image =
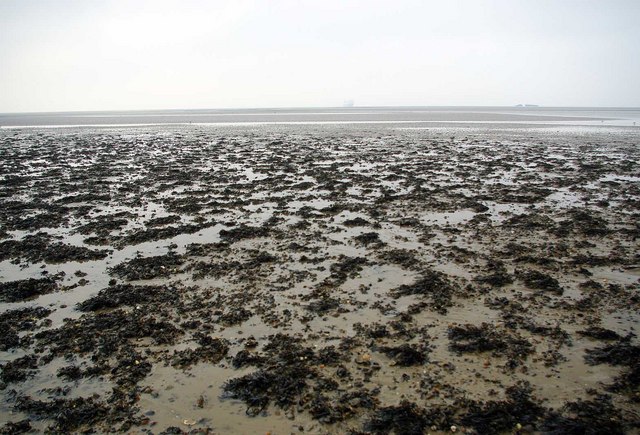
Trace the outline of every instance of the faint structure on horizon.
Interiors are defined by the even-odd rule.
[[[348,100],[345,100],[343,103],[343,107],[354,107],[354,100],[350,100],[352,99]]]

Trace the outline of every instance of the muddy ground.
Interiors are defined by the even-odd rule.
[[[321,128],[217,128],[184,127],[0,130],[0,433],[58,432],[207,433],[399,433],[637,433],[640,429],[640,348],[636,328],[640,304],[640,133],[635,130],[461,129]]]

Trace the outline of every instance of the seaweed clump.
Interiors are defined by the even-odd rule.
[[[253,312],[243,307],[234,307],[225,312],[221,314],[218,320],[222,324],[226,326],[231,326],[240,324],[247,320],[251,318],[254,314]]]
[[[505,265],[501,262],[490,262],[487,266],[487,274],[476,277],[474,281],[482,284],[486,284],[493,287],[502,287],[509,284],[513,283],[513,279],[511,275],[507,272]]]
[[[265,362],[265,358],[246,349],[240,351],[233,357],[232,362],[233,367],[237,369],[248,366],[255,366],[263,364]]]
[[[59,287],[56,281],[55,277],[47,277],[38,279],[32,278],[21,280],[2,283],[0,285],[0,302],[18,302],[30,299],[56,291]]]
[[[249,239],[261,237],[265,237],[269,235],[269,229],[265,227],[256,227],[244,225],[228,230],[224,230],[224,229],[220,231],[220,238],[224,241],[229,243],[233,243],[245,239]]]
[[[429,306],[439,313],[444,315],[452,305],[452,298],[454,291],[454,287],[444,273],[431,270],[426,270],[418,281],[410,285],[403,285],[395,289],[391,290],[391,296],[396,299],[402,296],[413,295],[420,295],[431,299]]]
[[[612,365],[631,365],[640,362],[640,346],[631,345],[627,340],[623,340],[616,343],[593,349],[587,350],[586,353],[585,360],[590,364],[595,365],[604,363]]]
[[[23,381],[34,374],[38,366],[38,358],[34,355],[27,355],[6,363],[0,366],[1,370],[0,379],[4,384],[19,382]]]
[[[208,221],[198,224],[187,224],[176,226],[171,226],[156,228],[148,228],[130,233],[117,240],[114,244],[118,247],[121,248],[128,245],[133,245],[156,240],[168,239],[183,234],[192,234],[215,225],[215,221]]]
[[[471,402],[466,404],[467,411],[461,418],[461,423],[466,426],[472,427],[479,433],[500,433],[512,430],[519,424],[523,426],[529,425],[535,428],[541,418],[544,417],[546,410],[531,398],[531,387],[525,384],[513,386],[506,389],[506,400],[502,401]]]
[[[379,402],[376,396],[379,392],[364,389],[354,391],[341,393],[337,398],[331,398],[318,392],[315,393],[308,406],[309,411],[313,418],[324,424],[329,424],[345,420],[354,416],[361,409],[375,409]]]
[[[327,312],[340,307],[340,302],[338,299],[326,296],[324,296],[319,299],[311,302],[309,304],[306,308],[310,311],[314,312],[321,315],[327,313]]]
[[[374,434],[387,434],[392,432],[398,435],[423,435],[429,427],[433,425],[440,427],[445,427],[450,425],[450,415],[446,410],[438,408],[427,410],[407,400],[403,400],[399,405],[380,408],[376,411],[372,418],[364,426],[365,430]]]
[[[229,350],[229,344],[227,340],[203,335],[197,340],[200,346],[195,349],[187,349],[175,352],[171,359],[171,365],[176,368],[186,369],[199,362],[204,361],[214,364],[220,362],[227,354]]]
[[[559,223],[555,233],[560,236],[566,236],[573,232],[577,232],[589,237],[601,237],[607,235],[610,231],[606,221],[599,216],[597,216],[586,210],[580,209],[573,209],[568,212],[569,218]]]
[[[359,272],[362,271],[363,267],[369,263],[367,259],[363,257],[351,257],[340,255],[339,261],[330,266],[330,270],[331,274],[329,280],[336,286],[341,284],[347,281],[347,279],[356,277]]]
[[[370,224],[368,221],[361,217],[356,217],[356,218],[345,220],[343,223],[343,225],[348,227],[369,226]]]
[[[124,305],[129,306],[134,306],[144,304],[155,304],[172,302],[176,302],[179,298],[175,288],[166,286],[138,286],[127,284],[122,285],[116,285],[102,290],[96,295],[82,302],[77,305],[78,310],[86,312],[89,311],[95,311],[110,308],[116,308]]]
[[[612,340],[619,340],[624,338],[614,331],[605,328],[593,326],[585,330],[577,331],[578,334],[591,338],[599,340],[607,341]]]
[[[147,316],[138,309],[128,313],[120,309],[108,312],[101,312],[89,315],[84,315],[80,319],[67,321],[61,328],[39,332],[35,337],[38,341],[36,350],[43,349],[48,345],[52,354],[61,356],[70,353],[88,354],[93,352],[95,360],[113,355],[120,349],[127,345],[130,340],[148,337],[158,344],[173,344],[182,331],[169,322],[158,320],[151,316]]]
[[[18,331],[31,330],[38,328],[37,320],[47,317],[52,311],[43,307],[28,307],[8,311],[0,314],[0,328],[3,332],[0,336],[0,351],[5,351],[18,346],[22,343],[24,344],[26,340],[19,338]]]
[[[579,400],[565,404],[559,412],[551,412],[547,417],[541,429],[546,433],[555,435],[566,434],[595,435],[605,433],[612,435],[621,435],[625,433],[624,420],[619,411],[612,405],[610,396],[604,395],[599,395],[596,399],[589,401]]]
[[[591,349],[586,351],[585,360],[589,365],[607,364],[615,366],[626,366],[627,370],[614,379],[614,383],[608,388],[612,391],[628,393],[632,396],[634,400],[639,401],[640,397],[637,393],[638,387],[640,387],[640,346],[630,344],[628,339],[625,338],[615,343],[609,344],[599,348]]]
[[[183,264],[184,260],[178,255],[173,252],[170,252],[164,255],[137,258],[121,263],[110,269],[111,274],[130,281],[137,280],[146,280],[161,277],[168,277],[175,272],[177,267]]]
[[[384,244],[380,238],[378,233],[374,232],[367,232],[354,237],[354,240],[363,245],[367,246],[371,245],[380,246]]]
[[[223,387],[224,393],[223,397],[241,400],[247,405],[246,414],[256,416],[267,408],[272,402],[277,406],[283,409],[287,409],[299,402],[302,395],[309,387],[310,380],[317,376],[308,363],[314,359],[314,353],[311,349],[301,346],[298,339],[280,334],[271,337],[270,341],[264,348],[267,355],[262,365],[266,367],[247,375],[227,381]]]
[[[415,255],[414,251],[403,249],[390,249],[392,250],[385,251],[379,254],[380,258],[390,263],[397,264],[409,269],[415,267],[419,262]]]
[[[0,428],[0,435],[16,435],[31,432],[33,428],[32,427],[28,419],[26,419],[16,422],[8,422]]]
[[[15,409],[38,417],[51,419],[55,422],[47,429],[55,433],[68,433],[83,428],[88,428],[99,422],[104,420],[108,415],[108,406],[92,398],[58,399],[47,402],[38,400],[34,400],[27,396],[23,396],[16,399]]]
[[[268,370],[263,370],[227,381],[223,388],[227,397],[243,401],[247,406],[246,414],[251,415],[259,415],[272,401],[279,407],[285,409],[295,404],[297,399],[308,387],[307,378],[312,372],[305,364],[298,363],[288,366],[284,364]]]
[[[562,295],[563,290],[558,281],[554,278],[545,273],[534,270],[517,271],[518,277],[522,280],[527,287],[532,289],[548,291],[558,295]]]
[[[37,263],[43,261],[47,263],[65,263],[69,261],[81,261],[101,260],[107,257],[109,250],[95,250],[87,248],[83,246],[74,246],[58,242],[52,243],[52,238],[48,233],[41,232],[34,234],[30,234],[26,236],[21,240],[6,240],[0,244],[0,262],[10,258],[17,259],[24,259],[33,263]]]
[[[458,353],[483,352],[491,351],[497,356],[505,355],[511,357],[524,357],[533,352],[533,346],[526,340],[517,334],[504,330],[500,330],[491,324],[483,323],[479,326],[468,324],[449,328],[448,335],[450,340],[449,349]]]
[[[94,250],[84,247],[68,245],[63,243],[58,242],[52,243],[50,234],[41,232],[40,233],[27,235],[21,240],[8,240],[0,243],[0,261],[12,258],[17,259],[21,258],[34,263],[40,262],[55,263],[63,263],[71,261],[76,261],[80,262],[94,260],[100,260],[106,258],[109,253],[109,250]]]
[[[421,347],[405,343],[398,346],[382,346],[377,349],[393,360],[394,365],[405,367],[409,366],[422,365],[428,361],[428,351]]]

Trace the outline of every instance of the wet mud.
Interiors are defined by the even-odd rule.
[[[95,432],[167,433],[349,433],[353,434],[496,433],[638,433],[640,429],[640,344],[637,336],[640,302],[640,135],[634,130],[553,131],[545,129],[431,129],[274,127],[264,128],[167,127],[0,130],[0,404],[0,434]]]

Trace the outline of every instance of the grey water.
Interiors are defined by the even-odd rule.
[[[111,126],[176,125],[188,124],[222,126],[245,125],[298,124],[302,125],[337,124],[387,124],[411,128],[490,125],[513,126],[559,125],[584,126],[640,127],[640,108],[554,107],[521,106],[507,107],[364,107],[296,108],[227,109],[164,110],[134,111],[23,113],[0,113],[0,128]]]

